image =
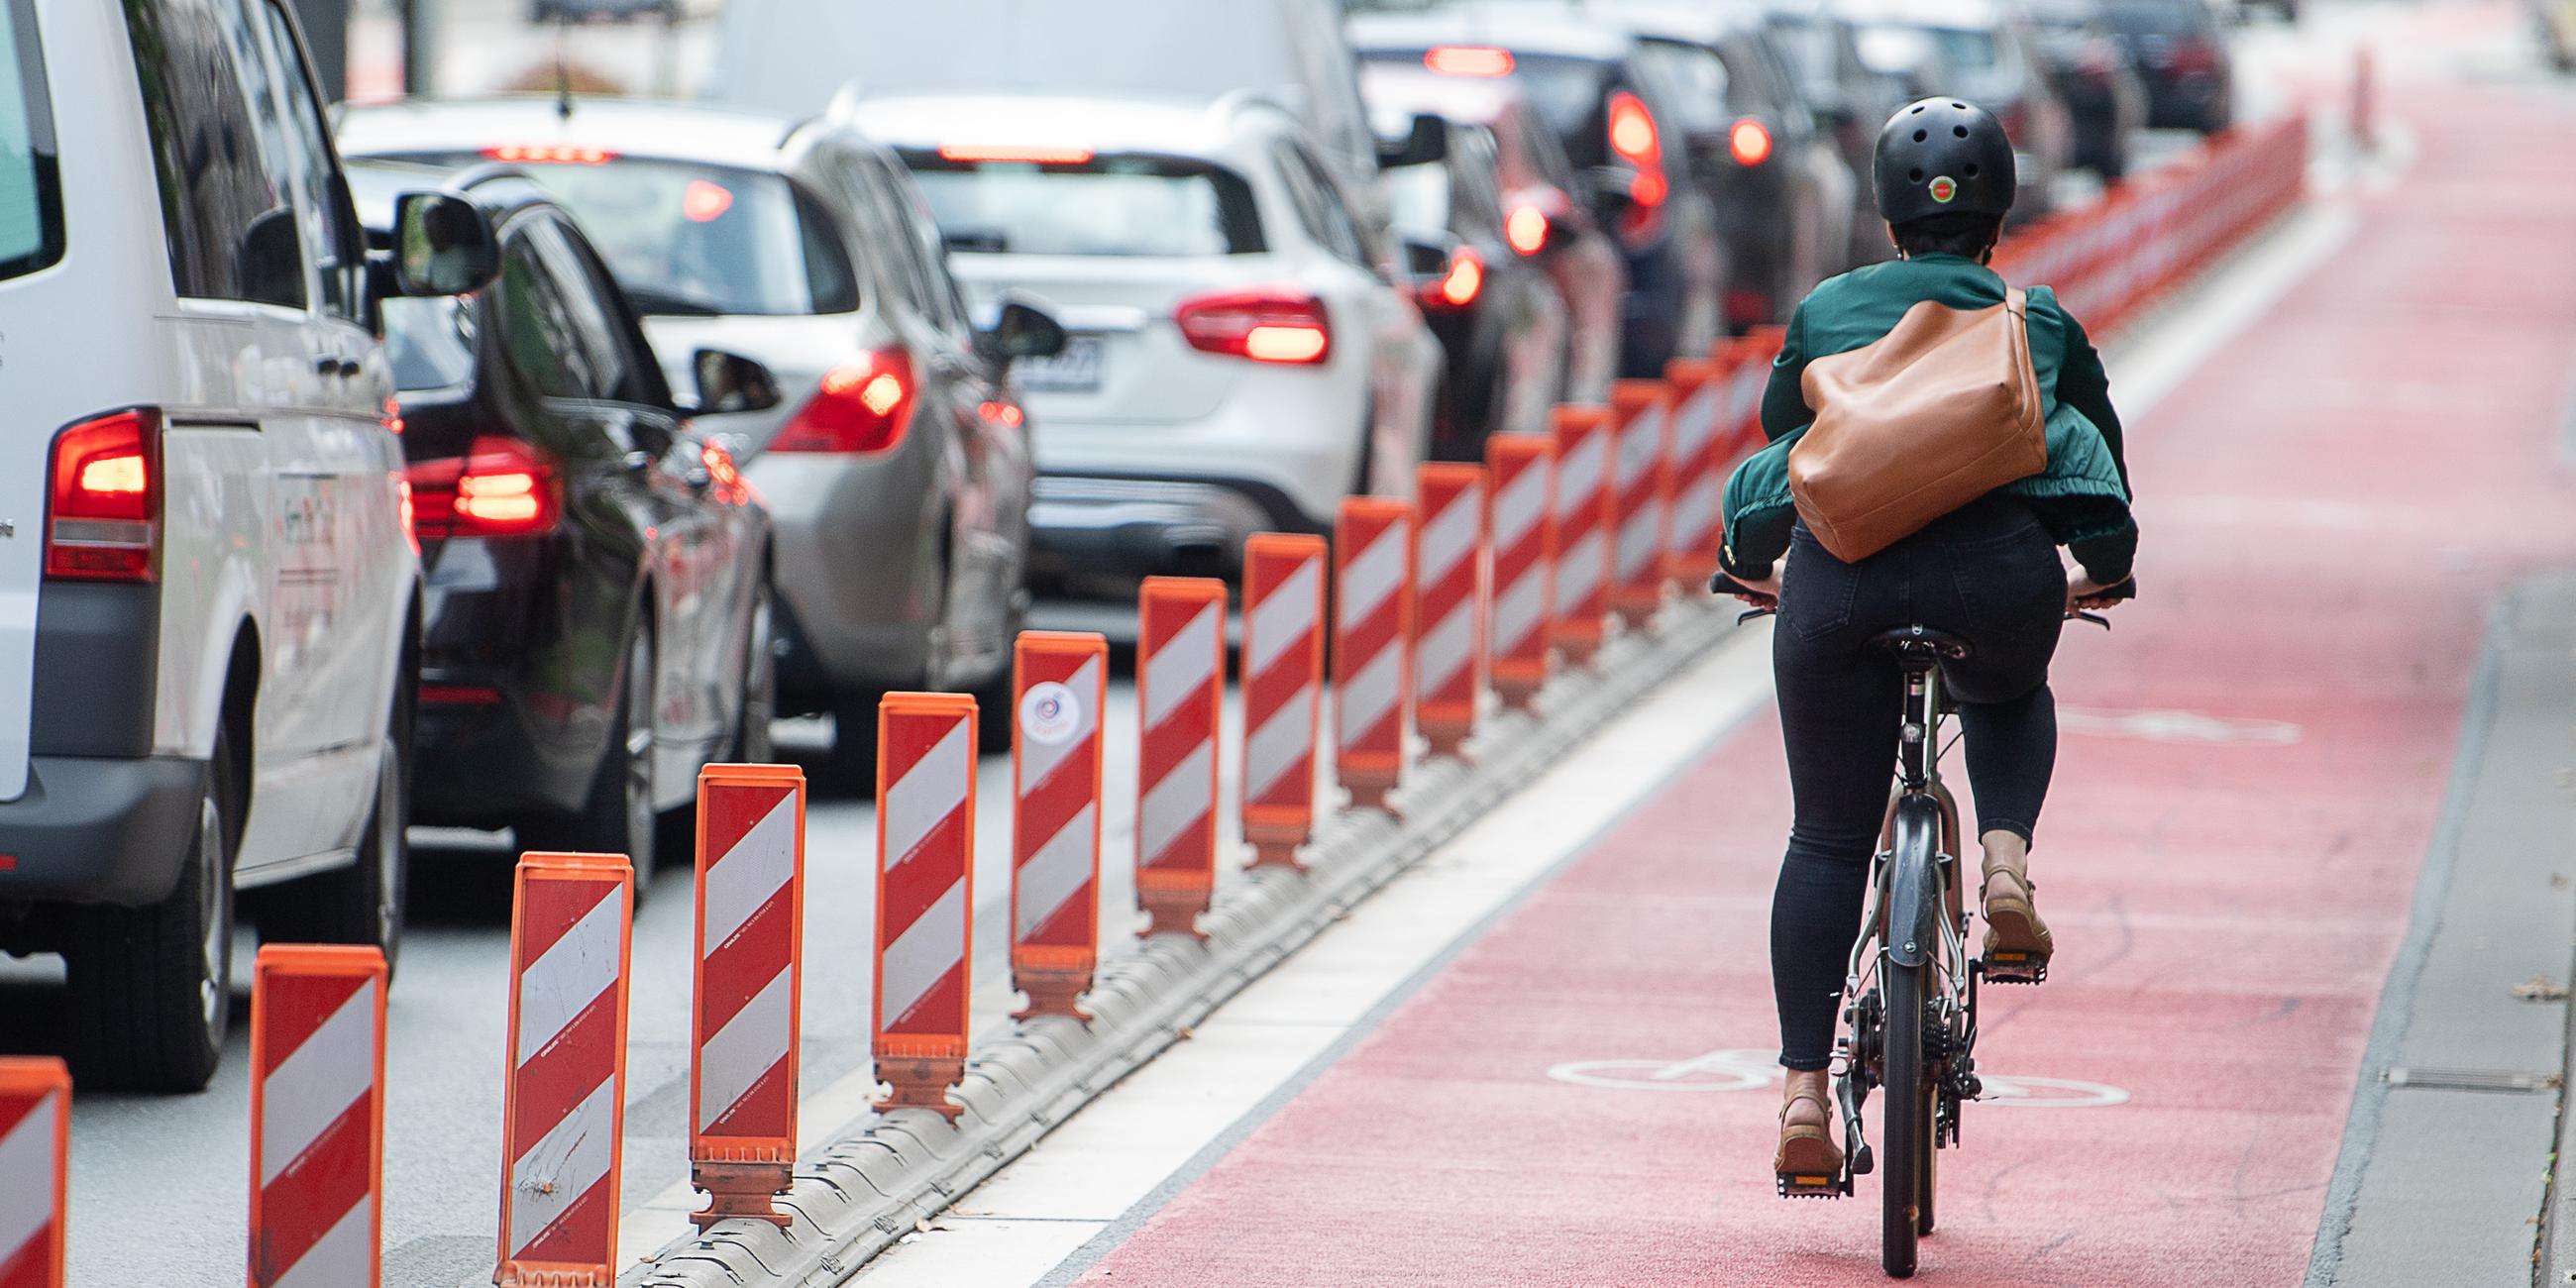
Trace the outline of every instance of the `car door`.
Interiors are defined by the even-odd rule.
[[[561,212],[549,210],[526,218],[520,235],[557,291],[576,359],[571,365],[579,397],[558,404],[558,410],[600,432],[619,456],[620,489],[644,518],[645,561],[652,579],[655,637],[655,778],[659,802],[667,809],[690,797],[692,776],[716,748],[732,710],[727,666],[740,587],[729,572],[740,556],[726,548],[727,530],[709,493],[709,477],[672,409],[656,365],[609,275]]]
[[[925,408],[939,408],[949,432],[954,473],[947,623],[949,662],[983,671],[1007,655],[1014,630],[1026,548],[1026,504],[1032,467],[1023,431],[1000,415],[997,407],[1009,400],[1001,369],[977,351],[973,329],[947,263],[944,245],[931,212],[901,165],[873,154],[867,160],[884,177],[885,208],[898,229],[910,279],[919,287],[922,366],[933,386],[925,389]]]
[[[1357,318],[1370,355],[1372,477],[1361,482],[1368,491],[1397,496],[1409,490],[1412,466],[1428,452],[1431,383],[1436,379],[1437,346],[1412,299],[1388,285],[1370,260],[1356,224],[1331,178],[1303,141],[1284,137],[1275,145],[1275,157],[1302,224],[1325,252],[1325,272],[1331,283],[1326,302],[1337,317]]]

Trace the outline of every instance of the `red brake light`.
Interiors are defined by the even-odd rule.
[[[683,191],[682,212],[687,221],[701,223],[711,222],[720,217],[732,207],[735,199],[732,191],[718,184],[704,180],[692,180]]]
[[[406,472],[410,518],[418,538],[536,536],[554,530],[562,517],[561,484],[553,464],[533,446],[517,439],[483,435],[473,440],[465,457],[415,461]]]
[[[504,145],[483,149],[483,156],[493,160],[516,163],[601,165],[616,159],[618,154],[599,148],[564,145]]]
[[[2214,71],[2218,62],[2216,43],[2208,38],[2195,36],[2179,40],[2172,48],[2168,66],[2170,71],[2179,74],[2204,74]]]
[[[1771,154],[1773,147],[1772,137],[1766,127],[1758,121],[1748,118],[1737,121],[1730,131],[1729,140],[1732,157],[1738,164],[1749,167],[1761,165]]]
[[[1545,249],[1549,230],[1549,221],[1545,212],[1535,205],[1524,204],[1513,209],[1506,218],[1505,227],[1506,238],[1515,251],[1524,256],[1535,256]]]
[[[1424,302],[1435,307],[1463,308],[1474,302],[1480,293],[1484,277],[1484,267],[1481,257],[1470,247],[1460,246],[1453,251],[1447,271],[1438,281],[1427,283],[1423,289]]]
[[[1191,346],[1202,351],[1282,364],[1323,363],[1330,351],[1330,323],[1320,299],[1290,289],[1270,289],[1219,294],[1186,301],[1177,308],[1174,320]]]
[[[943,160],[959,163],[1011,163],[1069,165],[1087,164],[1094,159],[1094,152],[1087,148],[1004,145],[942,145],[937,152]]]
[[[1638,167],[1661,166],[1659,131],[1651,113],[1634,94],[1620,90],[1610,96],[1608,115],[1608,134],[1611,147],[1620,156]]]
[[[146,581],[153,579],[160,511],[160,420],[157,411],[137,408],[69,426],[56,436],[52,449],[49,511],[45,536],[45,572],[50,577],[85,580]]]
[[[888,346],[845,362],[826,373],[816,393],[768,446],[772,452],[873,453],[891,450],[904,440],[915,408],[918,382],[909,354],[899,346]]]
[[[1430,49],[1424,54],[1424,65],[1432,72],[1445,75],[1492,78],[1506,76],[1514,69],[1514,56],[1507,50],[1489,47],[1444,46]]]

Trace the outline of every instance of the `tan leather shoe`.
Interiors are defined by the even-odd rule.
[[[1780,1114],[1781,1133],[1775,1155],[1775,1170],[1782,1196],[1839,1195],[1843,1157],[1831,1134],[1832,1100],[1830,1076],[1826,1071],[1786,1071],[1784,1102]]]
[[[2037,983],[2044,980],[2053,950],[2053,937],[2035,908],[2034,887],[2026,875],[2026,857],[2016,837],[2011,837],[2012,844],[2000,847],[1989,836],[1982,891],[1982,913],[1986,926],[1983,942],[1984,978],[1993,983]]]

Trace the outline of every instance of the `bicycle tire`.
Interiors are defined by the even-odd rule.
[[[1884,1104],[1881,1128],[1883,1155],[1881,1179],[1883,1210],[1882,1265],[1887,1276],[1908,1279],[1915,1273],[1929,1139],[1931,1103],[1924,1062],[1924,987],[1929,965],[1906,966],[1882,957],[1880,971],[1886,1002],[1884,1021]]]

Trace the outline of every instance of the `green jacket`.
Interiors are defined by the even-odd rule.
[[[1934,300],[1966,310],[2002,303],[2007,286],[1995,272],[1965,257],[1929,254],[1864,267],[1824,282],[1795,310],[1768,381],[1760,415],[1769,445],[1738,466],[1726,487],[1724,565],[1730,573],[1761,578],[1786,550],[1795,513],[1788,482],[1788,453],[1814,419],[1802,393],[1804,371],[1810,359],[1854,350],[1879,340],[1919,301]],[[2121,430],[2100,358],[2078,323],[2062,309],[2048,286],[2027,290],[2030,349],[2046,421],[2048,469],[1998,490],[2027,500],[2053,539],[2068,547],[2096,582],[2109,585],[2129,576],[2136,543]]]

